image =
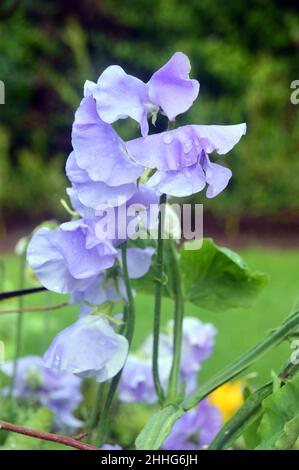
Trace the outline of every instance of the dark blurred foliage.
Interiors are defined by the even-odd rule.
[[[290,103],[290,83],[299,77],[299,3],[294,1],[256,0],[241,2],[234,0],[94,0],[43,1],[29,0],[1,0],[0,45],[0,78],[6,84],[6,104],[1,106],[0,143],[0,206],[2,212],[13,214],[23,212],[34,216],[59,211],[59,198],[63,197],[65,184],[63,167],[70,148],[70,131],[74,111],[80,100],[85,79],[95,80],[105,67],[113,63],[121,64],[128,72],[147,80],[153,71],[165,63],[175,51],[180,50],[189,55],[192,65],[192,76],[199,79],[201,86],[199,98],[190,111],[178,119],[179,123],[234,124],[245,120],[248,124],[248,134],[232,153],[221,159],[232,168],[234,175],[228,190],[214,200],[205,202],[212,212],[225,219],[232,227],[241,217],[260,216],[288,221],[299,216],[299,108]],[[134,123],[124,122],[118,128],[128,139],[138,134]]]

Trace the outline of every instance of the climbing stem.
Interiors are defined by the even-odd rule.
[[[135,309],[134,298],[128,271],[127,258],[127,251],[126,244],[123,244],[121,249],[122,255],[122,264],[123,276],[125,284],[127,297],[126,322],[125,336],[127,339],[130,348],[134,332],[135,322]],[[112,379],[99,421],[96,443],[97,447],[101,447],[104,443],[107,432],[108,424],[108,420],[112,403],[121,377],[122,370]]]
[[[173,277],[174,281],[173,283],[175,299],[174,324],[173,331],[173,357],[168,389],[168,399],[175,399],[178,393],[179,378],[180,370],[183,327],[184,307],[184,302],[180,272],[178,261],[178,254],[176,248],[175,242],[171,241],[172,264],[173,270]]]
[[[163,229],[164,218],[163,213],[164,206],[166,202],[166,196],[164,193],[160,198],[160,207],[158,223],[158,229],[157,252],[156,261],[155,298],[154,311],[153,334],[153,352],[152,363],[153,377],[155,388],[160,404],[164,402],[165,397],[163,389],[160,381],[158,364],[159,356],[159,341],[160,333],[161,311],[161,307],[163,283],[163,254],[164,250]]]

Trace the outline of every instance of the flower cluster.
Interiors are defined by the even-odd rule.
[[[46,368],[41,357],[37,356],[28,356],[17,359],[17,372],[13,391],[13,395],[19,403],[28,406],[34,406],[38,405],[49,408],[53,411],[54,423],[54,429],[58,430],[71,432],[81,427],[83,423],[74,416],[74,412],[82,400],[81,387],[81,382],[80,378],[65,372],[62,373]],[[2,372],[11,377],[13,373],[13,361],[5,363],[1,368]],[[0,392],[4,396],[8,395],[9,391],[8,387],[4,387]]]
[[[66,164],[66,174],[72,186],[67,190],[75,215],[72,221],[63,224],[55,229],[42,228],[35,232],[28,247],[28,262],[43,285],[51,291],[70,295],[70,303],[80,303],[80,319],[57,336],[45,355],[45,366],[62,371],[68,371],[83,377],[94,375],[98,381],[108,380],[119,372],[125,362],[128,350],[127,340],[116,332],[110,318],[105,317],[103,305],[126,301],[120,253],[121,246],[129,237],[126,229],[113,236],[97,229],[106,218],[105,208],[113,208],[117,225],[123,230],[120,214],[122,207],[134,206],[131,215],[137,231],[142,223],[147,231],[147,213],[153,203],[157,203],[162,193],[172,196],[187,196],[202,190],[207,186],[207,197],[214,197],[226,187],[231,176],[230,170],[210,160],[210,154],[214,151],[221,155],[230,151],[246,131],[246,125],[218,126],[189,125],[149,136],[149,116],[154,122],[158,111],[172,121],[180,114],[188,110],[199,93],[199,82],[189,78],[190,60],[179,51],[145,83],[128,74],[119,66],[108,67],[101,75],[96,83],[86,81],[84,88],[84,96],[76,112],[72,130],[72,150]],[[133,248],[127,250],[129,277],[136,278],[143,276],[149,268],[153,251],[150,247],[146,249]],[[138,122],[141,129],[141,137],[125,142],[112,127],[113,122],[129,117]],[[192,347],[191,333],[187,354],[194,354],[199,362],[204,359],[205,352]],[[189,374],[197,372],[186,370],[181,374]]]
[[[168,450],[186,450],[197,449],[210,443],[220,429],[222,422],[221,412],[217,407],[212,405],[208,400],[203,400],[196,409],[186,413],[176,424],[167,440],[165,441],[164,448]],[[216,330],[212,324],[202,323],[199,319],[192,317],[185,317],[183,324],[182,358],[181,365],[181,383],[185,382],[186,392],[192,392],[196,387],[198,374],[204,361],[208,359],[213,349]],[[152,337],[149,337],[138,351],[134,353],[130,353],[123,371],[120,385],[119,396],[120,401],[131,403],[142,402],[153,405],[157,400],[152,376],[151,349]],[[162,386],[167,387],[171,367],[172,353],[172,332],[173,326],[172,321],[168,323],[167,333],[161,335],[160,344],[159,373]]]

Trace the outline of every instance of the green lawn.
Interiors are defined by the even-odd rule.
[[[270,282],[252,309],[238,309],[212,314],[201,310],[191,305],[186,305],[186,314],[197,316],[203,320],[212,322],[218,329],[218,333],[215,352],[203,369],[201,377],[203,378],[222,367],[228,362],[252,345],[264,335],[266,331],[278,325],[288,314],[296,301],[299,294],[299,277],[298,273],[299,259],[299,250],[286,250],[259,248],[241,250],[241,254],[252,268],[264,271],[270,275]],[[24,334],[22,350],[23,354],[42,354],[54,333],[71,322],[76,318],[76,308],[66,308],[48,313],[24,313]],[[150,331],[152,319],[153,302],[152,298],[138,295],[136,299],[137,307],[137,321],[135,339],[135,345],[141,342]],[[277,370],[291,352],[287,345],[283,345],[267,355],[253,370],[258,373],[256,381],[261,382],[267,379],[272,368]],[[5,341],[7,358],[13,355],[13,344],[15,328],[15,315],[2,315],[0,319],[0,340]],[[18,288],[18,281],[19,261],[13,256],[4,255],[3,260],[5,267],[5,277],[4,290]],[[42,293],[26,297],[25,306],[43,305],[45,303],[55,303],[63,301],[63,296],[46,293]],[[172,306],[171,301],[163,301],[163,323],[172,316]],[[17,305],[15,300],[1,304],[1,309],[12,308]]]

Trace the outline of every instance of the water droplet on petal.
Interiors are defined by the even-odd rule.
[[[164,143],[169,144],[171,144],[172,143],[174,139],[172,135],[169,133],[167,133],[163,135],[163,139]]]
[[[190,152],[191,151],[193,146],[193,142],[190,140],[185,140],[187,141],[183,142],[183,150],[185,154]]]

